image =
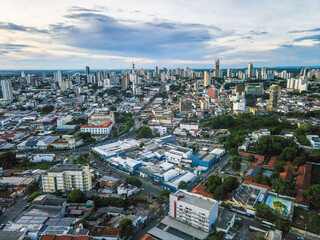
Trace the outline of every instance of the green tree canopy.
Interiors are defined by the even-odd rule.
[[[303,194],[314,207],[319,208],[320,208],[320,184],[316,184],[309,186],[309,187]]]
[[[73,203],[82,203],[86,202],[87,199],[85,194],[79,189],[75,189],[73,190],[69,193],[69,194],[67,198],[67,201]]]
[[[3,169],[7,169],[12,167],[16,165],[17,163],[16,154],[13,152],[6,152],[2,154],[0,154],[0,165]]]
[[[184,181],[180,181],[178,187],[178,189],[185,189],[187,187],[187,183]]]
[[[132,220],[130,219],[124,219],[119,222],[119,234],[121,238],[129,237],[132,236],[134,227],[133,228]]]
[[[129,184],[130,184],[139,188],[141,187],[142,183],[137,177],[130,176],[126,179],[126,183]]]
[[[215,175],[212,175],[208,176],[207,180],[207,184],[208,190],[209,192],[213,193],[218,186],[222,184],[222,180],[219,176]]]

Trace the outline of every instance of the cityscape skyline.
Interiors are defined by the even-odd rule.
[[[192,3],[165,1],[159,3],[123,1],[119,2],[112,1],[104,2],[98,1],[61,1],[40,3],[16,0],[3,3],[0,12],[0,69],[66,69],[81,69],[86,65],[93,66],[97,69],[124,69],[133,61],[139,66],[149,69],[157,65],[161,67],[188,67],[198,69],[207,69],[214,65],[214,59],[220,59],[222,68],[245,68],[249,62],[263,67],[283,66],[319,66],[320,43],[319,32],[319,17],[314,9],[318,9],[320,5],[319,1],[271,1],[249,1],[242,3],[235,1],[204,1]],[[263,14],[256,14],[261,10]]]

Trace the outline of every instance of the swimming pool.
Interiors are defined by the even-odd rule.
[[[264,170],[262,174],[264,176],[266,176],[270,177],[274,171],[270,170]]]
[[[292,204],[293,203],[289,201],[275,196],[269,195],[266,200],[265,204],[266,204],[273,209],[274,209],[278,210],[281,214],[286,215],[291,213]],[[280,203],[284,204],[285,208],[280,208],[278,207],[276,202],[280,202]]]

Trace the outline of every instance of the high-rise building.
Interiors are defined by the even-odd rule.
[[[24,72],[25,71],[21,71],[21,78],[25,78],[26,76]]]
[[[191,226],[203,230],[201,231],[210,232],[212,227],[217,220],[218,216],[218,203],[216,200],[193,193],[190,193],[181,189],[176,192],[170,194],[169,212],[169,216],[179,221]]]
[[[320,70],[318,69],[317,68],[315,76],[317,80],[320,80]]]
[[[91,67],[87,66],[85,68],[85,74],[88,75],[90,74],[90,68]]]
[[[128,89],[129,83],[129,73],[127,72],[126,71],[125,76],[126,77],[122,78],[121,83],[122,90],[124,90]]]
[[[60,70],[56,72],[54,72],[54,81],[57,82],[61,82],[62,80],[62,75]]]
[[[201,100],[200,103],[201,109],[205,111],[209,110],[209,102],[206,100]]]
[[[156,75],[159,75],[159,69],[157,65],[155,68],[155,71]]]
[[[41,75],[43,79],[46,78],[46,73],[47,72],[43,71],[42,70]]]
[[[277,108],[278,104],[279,97],[280,91],[280,87],[277,85],[273,84],[272,86],[271,84],[270,90],[269,107],[267,107],[271,110]]]
[[[233,76],[233,72],[232,68],[228,68],[227,71],[227,76],[228,78],[232,78]]]
[[[209,85],[210,85],[209,82],[209,73],[206,71],[204,71],[203,82],[203,86],[206,87]]]
[[[89,191],[92,187],[92,175],[88,165],[84,166],[77,164],[59,164],[50,169],[46,174],[42,175],[42,180],[43,192],[47,193],[59,191],[63,192],[70,191],[75,189],[79,189],[82,191]]]
[[[248,65],[248,78],[253,78],[253,65],[254,64],[250,63]]]
[[[12,101],[14,97],[13,98],[13,93],[11,81],[9,80],[1,80],[1,86],[3,97],[4,100],[7,101]]]
[[[215,68],[214,77],[217,77],[215,78],[219,77],[220,70],[219,65],[219,59],[215,60]]]

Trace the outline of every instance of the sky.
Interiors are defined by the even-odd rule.
[[[135,62],[137,68],[170,67],[213,68],[215,58],[220,60],[221,68],[240,68],[247,67],[248,63],[253,63],[254,67],[299,66],[320,66],[320,0],[196,0],[163,0],[159,1],[141,0],[16,0],[6,1],[2,0],[0,11],[0,69],[83,69],[87,65],[94,69],[126,69],[131,67],[131,61]]]

